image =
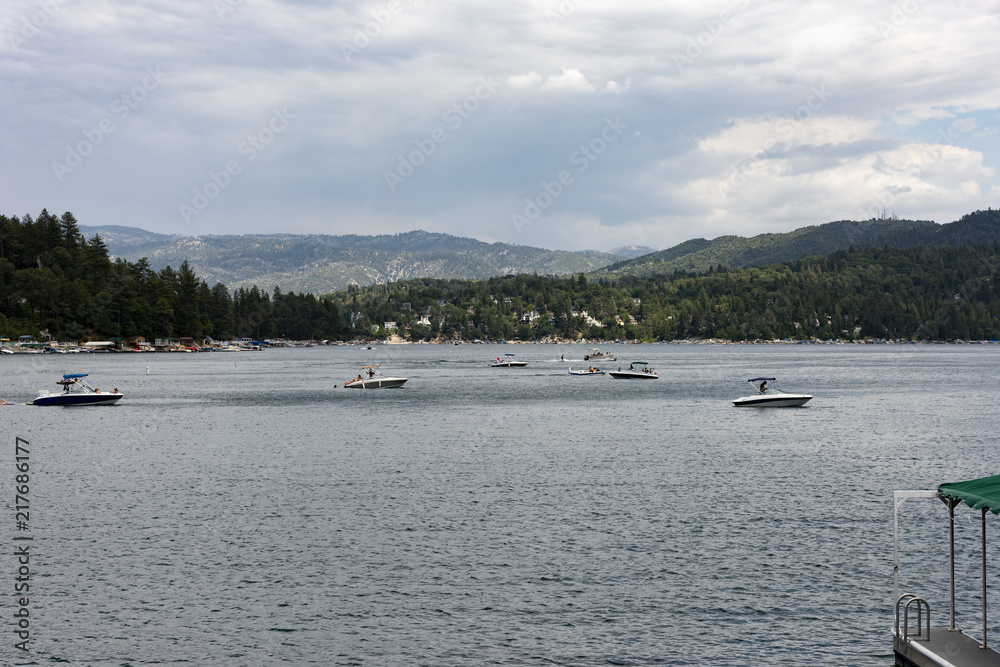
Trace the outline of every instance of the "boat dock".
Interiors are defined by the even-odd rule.
[[[912,636],[904,641],[897,636],[894,640],[895,666],[900,667],[1000,667],[1000,653],[990,648],[982,649],[980,641],[961,631],[953,631],[942,627],[929,629],[930,639],[920,639]]]
[[[894,551],[895,601],[893,636],[893,647],[896,667],[1000,667],[1000,653],[989,645],[987,614],[987,512],[1000,513],[1000,475],[962,482],[942,484],[935,490],[894,491]],[[942,501],[948,508],[950,548],[950,625],[946,627],[931,627],[931,609],[926,600],[913,593],[899,594],[899,508],[908,499],[932,499]],[[955,544],[955,509],[962,502],[981,514],[981,541],[982,585],[980,638],[956,627]]]

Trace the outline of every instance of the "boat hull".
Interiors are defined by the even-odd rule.
[[[350,381],[343,384],[344,388],[376,389],[381,388],[390,388],[401,387],[409,378],[376,377]]]
[[[79,406],[112,405],[122,398],[123,394],[90,394],[55,393],[45,396],[40,396],[28,405],[47,406]]]
[[[497,368],[515,368],[526,367],[528,364],[528,362],[522,361],[511,361],[507,362],[501,362],[490,364],[490,367]]]
[[[589,376],[604,375],[607,373],[604,371],[574,371],[570,370],[568,374],[575,376]]]
[[[812,395],[776,394],[771,395],[765,394],[763,395],[742,397],[733,401],[734,406],[739,407],[801,407],[811,399]]]
[[[612,377],[618,379],[628,379],[651,380],[659,379],[655,373],[647,373],[640,371],[610,371],[608,374]]]

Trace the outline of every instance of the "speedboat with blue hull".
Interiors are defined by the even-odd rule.
[[[798,394],[793,394],[782,391],[776,384],[776,378],[757,377],[747,381],[754,385],[759,392],[755,395],[742,397],[733,401],[734,406],[739,407],[797,407],[802,406],[811,399],[812,395]]]
[[[89,374],[64,374],[63,379],[57,382],[63,389],[56,391],[40,390],[37,398],[27,405],[56,406],[113,405],[124,396],[116,389],[109,392],[93,387],[84,380]]]

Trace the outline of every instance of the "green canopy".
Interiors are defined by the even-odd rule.
[[[975,509],[986,509],[996,514],[1000,514],[1000,475],[991,476],[968,481],[942,484],[938,486],[938,493],[944,498],[958,499]]]

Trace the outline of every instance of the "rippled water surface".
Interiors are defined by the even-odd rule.
[[[464,346],[278,349],[258,353],[147,355],[28,355],[2,358],[3,396],[23,404],[65,372],[90,372],[95,385],[120,388],[127,396],[117,407],[64,409],[12,405],[0,409],[8,446],[0,474],[8,527],[0,582],[13,578],[13,443],[15,434],[31,442],[32,640],[34,664],[358,665],[603,664],[737,665],[784,664],[891,665],[892,492],[999,473],[997,402],[1000,350],[998,346],[608,346],[620,359],[648,361],[662,377],[653,383],[567,375],[566,365],[584,367],[582,346]],[[915,502],[904,510],[907,532],[904,583],[929,598],[936,622],[947,622],[944,505]],[[775,374],[786,389],[816,396],[801,409],[736,409],[729,401],[748,392],[747,377]],[[964,622],[977,629],[978,515],[962,522]],[[370,361],[411,379],[403,389],[370,391],[334,389]],[[530,362],[525,369],[490,369],[486,361],[509,351]],[[20,661],[9,628],[0,654]]]

